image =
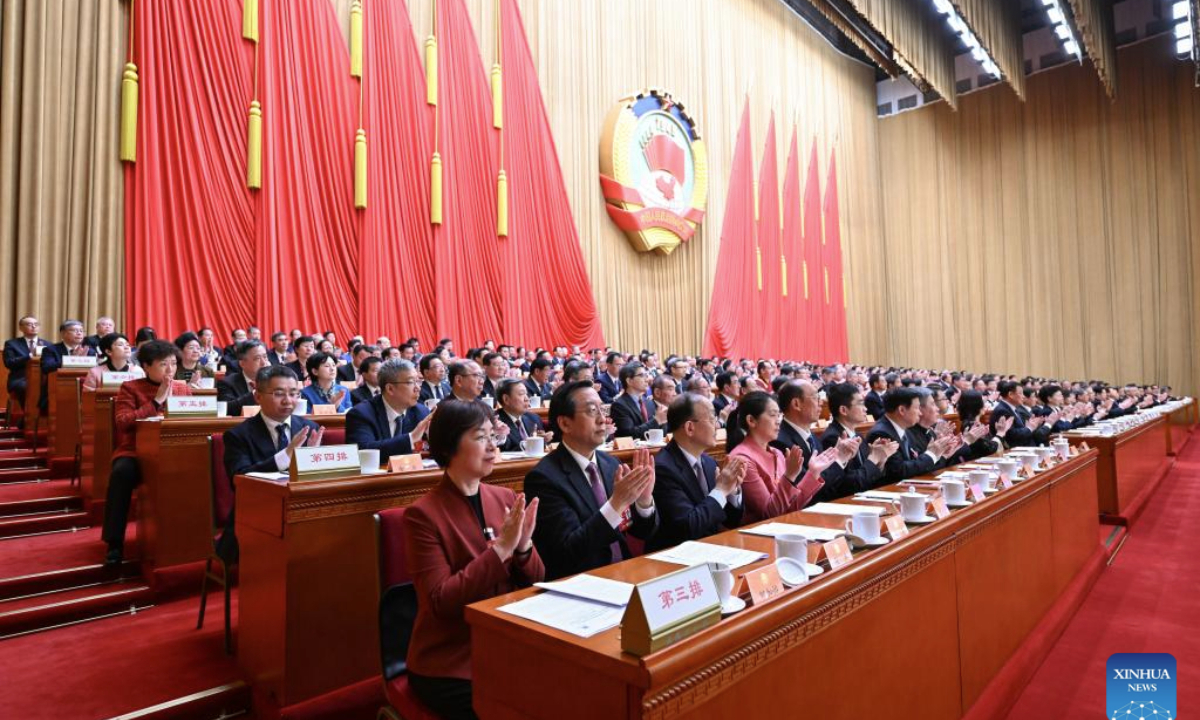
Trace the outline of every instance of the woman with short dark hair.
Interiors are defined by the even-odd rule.
[[[465,606],[541,581],[546,573],[532,541],[538,506],[536,499],[526,507],[523,493],[481,482],[489,475],[498,456],[495,415],[480,402],[442,400],[434,412],[426,437],[431,456],[445,472],[442,481],[407,510],[403,525],[407,561],[418,596],[418,610],[407,658],[410,685],[419,698],[443,718],[474,718],[471,684],[470,631],[463,615]]]
[[[137,378],[144,377],[145,373],[141,368],[131,362],[132,349],[125,335],[120,333],[109,333],[99,340],[98,349],[103,359],[94,367],[90,369],[88,374],[83,380],[83,390],[94,391],[103,384],[103,374],[107,372],[132,373]]]
[[[316,352],[307,359],[305,369],[310,379],[310,384],[302,389],[302,395],[308,402],[310,414],[315,405],[335,404],[338,413],[346,413],[352,406],[349,388],[337,383],[337,358],[326,352]]]
[[[176,379],[186,382],[192,387],[198,387],[200,378],[215,378],[215,369],[201,362],[202,352],[200,337],[191,331],[182,334],[174,340],[174,344],[180,351],[180,360],[176,375]]]

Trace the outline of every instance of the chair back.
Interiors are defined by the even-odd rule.
[[[322,438],[322,445],[339,445],[345,443],[346,436],[346,432],[344,428],[329,427],[325,429]]]
[[[407,566],[402,525],[406,508],[391,508],[375,514],[381,595],[379,606],[379,622],[382,671],[386,683],[407,671],[406,657],[417,613],[417,597]]]
[[[218,531],[225,528],[234,504],[234,490],[231,478],[227,475],[224,463],[224,441],[223,432],[209,436],[211,476],[212,486],[212,516],[213,528]]]

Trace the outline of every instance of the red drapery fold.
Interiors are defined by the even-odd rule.
[[[805,321],[804,326],[809,345],[807,361],[824,363],[829,359],[822,327],[825,320],[823,261],[821,248],[823,240],[822,231],[821,198],[816,140],[815,136],[811,148],[804,198],[804,245],[803,270],[806,275]]]
[[[703,354],[710,356],[754,356],[755,352],[749,339],[753,309],[753,299],[757,284],[755,273],[753,165],[748,97],[744,105],[736,141],[728,187],[716,272],[714,276],[709,315]]]
[[[826,351],[831,361],[841,363],[848,362],[848,345],[842,256],[840,234],[840,224],[836,166],[836,151],[831,151],[831,155],[824,198],[824,243],[822,250],[829,283],[829,296],[825,314],[826,340]]]
[[[429,210],[432,109],[425,102],[425,77],[405,2],[395,2],[369,2],[364,11],[364,107],[368,154],[368,205],[363,214],[359,275],[360,331],[370,339],[387,334],[397,343],[415,335],[428,348],[436,342],[432,231]]]
[[[307,331],[333,330],[345,339],[358,329],[358,223],[353,204],[353,148],[358,92],[349,72],[349,53],[328,0],[290,0],[260,3],[259,87],[263,111],[263,180],[259,198],[255,272],[251,278],[258,290],[258,320],[269,329],[298,326]]]
[[[496,224],[497,137],[492,128],[492,99],[470,19],[462,0],[441,0],[437,3],[438,79],[437,144],[443,166],[443,224],[434,227],[438,335],[450,337],[464,346],[478,346],[488,339],[499,341],[503,336],[501,272]]]
[[[781,211],[779,193],[777,152],[774,113],[772,113],[768,126],[763,158],[759,170],[759,207],[758,240],[761,251],[762,287],[755,297],[758,308],[757,324],[760,329],[760,341],[754,351],[758,356],[780,358],[781,337],[785,320],[782,316],[781,247]]]
[[[125,327],[154,326],[165,336],[186,328],[208,323],[222,336],[252,317],[255,300],[252,201],[244,182],[246,171],[246,110],[249,100],[252,51],[231,28],[241,23],[240,0],[207,3],[138,3],[135,15],[135,57],[139,65],[140,93],[137,162],[125,166],[126,308]]]
[[[786,279],[788,294],[783,303],[783,317],[786,318],[780,353],[782,357],[797,359],[808,357],[808,338],[813,329],[806,325],[803,279],[803,232],[801,211],[802,195],[796,130],[793,128],[785,172],[782,197],[783,209],[783,229],[781,241],[782,250],[787,262],[787,272]]]
[[[509,200],[509,235],[499,240],[504,266],[503,312],[505,337],[509,343],[548,347],[560,344],[577,344],[587,348],[604,346],[603,334],[559,162],[521,16],[515,0],[501,0],[501,22],[503,85],[503,164],[507,176]],[[536,268],[553,268],[552,272],[539,274]]]

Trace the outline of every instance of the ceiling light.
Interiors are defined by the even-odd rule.
[[[1181,55],[1191,55],[1194,45],[1193,37],[1188,37],[1177,41],[1177,53]]]
[[[1071,39],[1071,33],[1069,28],[1063,24],[1055,25],[1055,29],[1056,34],[1060,40],[1067,40]]]
[[[1177,39],[1180,39],[1190,37],[1192,33],[1192,27],[1190,22],[1186,21],[1180,23],[1175,26],[1175,35]]]
[[[947,14],[951,12],[952,8],[949,0],[934,0],[935,9],[940,14]]]
[[[1063,23],[1065,20],[1062,11],[1056,6],[1050,8],[1047,12],[1048,17],[1052,23]]]
[[[1189,13],[1188,0],[1181,0],[1173,5],[1173,19],[1178,20],[1187,18]]]
[[[1075,40],[1070,40],[1064,43],[1064,48],[1067,53],[1073,56],[1079,56],[1080,53],[1078,44]]]

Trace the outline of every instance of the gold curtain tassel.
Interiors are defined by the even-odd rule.
[[[757,285],[757,289],[762,292],[763,289],[763,277],[762,258],[761,247],[756,246],[756,263]]]
[[[261,105],[256,99],[250,103],[248,125],[248,141],[247,186],[251,189],[260,189],[262,177],[262,112]]]
[[[362,78],[363,58],[363,9],[360,0],[353,0],[350,9],[350,74],[354,77]]]
[[[120,160],[130,162],[136,162],[137,117],[139,93],[139,81],[137,67],[134,63],[129,62],[125,65],[122,80],[121,103],[120,146],[119,150]]]
[[[437,40],[435,36],[431,35],[427,38],[425,45],[426,84],[427,86],[427,104],[436,106],[438,101],[438,55]]]
[[[360,127],[356,132],[354,159],[354,192],[355,208],[364,210],[367,206],[367,142],[365,130]]]
[[[443,217],[442,208],[442,162],[439,153],[435,151],[432,158],[431,167],[430,219],[432,224],[442,224]]]
[[[503,127],[503,83],[501,66],[497,63],[493,65],[491,73],[491,81],[493,104],[493,124],[494,128],[499,129]]]
[[[508,237],[508,185],[505,171],[501,169],[498,176],[497,185],[497,235],[501,237]]]
[[[786,256],[781,254],[781,267],[782,289],[782,297],[788,297],[788,277]]]
[[[258,0],[243,0],[243,29],[242,27],[243,38],[257,43],[259,39],[258,14]]]

